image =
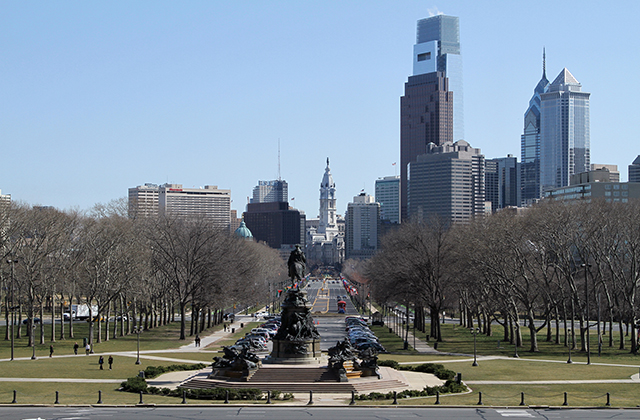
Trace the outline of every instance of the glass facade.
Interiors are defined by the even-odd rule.
[[[400,223],[400,176],[389,176],[375,181],[375,198],[376,202],[380,203],[380,218],[383,220],[387,220],[393,223]]]
[[[459,30],[459,17],[439,15],[428,18],[422,19],[417,22],[417,31],[415,52],[421,44],[437,41],[437,60],[436,65],[437,71],[444,72],[449,81],[449,89],[454,92],[453,117],[453,141],[464,139],[463,84],[463,77]],[[414,75],[422,74],[427,71],[427,67],[418,67],[414,66]],[[417,62],[418,57],[414,57],[414,63]]]
[[[541,186],[543,191],[569,185],[570,176],[577,173],[590,171],[590,146],[589,93],[581,91],[581,85],[566,68],[560,74],[549,87],[548,92],[541,95],[541,123],[540,158]]]
[[[530,205],[539,200],[541,196],[540,177],[540,135],[541,99],[540,95],[546,92],[549,86],[549,82],[546,77],[545,65],[543,55],[543,75],[534,90],[534,94],[529,102],[529,106],[524,115],[524,130],[521,136],[521,200],[523,204]]]

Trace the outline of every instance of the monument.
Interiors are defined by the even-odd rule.
[[[299,245],[291,252],[288,263],[292,287],[288,290],[282,303],[281,325],[273,341],[273,349],[268,362],[277,363],[307,363],[319,360],[321,355],[320,346],[320,336],[315,326],[311,313],[311,305],[307,299],[307,293],[299,289],[298,285],[304,279],[306,266],[306,259]]]

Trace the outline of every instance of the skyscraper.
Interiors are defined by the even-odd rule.
[[[521,196],[520,181],[521,169],[516,157],[509,155],[507,157],[491,159],[486,159],[485,164],[485,193],[486,201],[490,201],[494,212],[500,209],[508,207],[520,207],[521,203]]]
[[[540,177],[542,191],[569,185],[571,175],[575,173],[586,172],[590,170],[590,138],[589,93],[581,91],[581,85],[565,67],[550,85],[547,92],[541,94]]]
[[[429,144],[441,145],[446,142],[463,138],[462,64],[460,50],[458,17],[439,15],[417,21],[416,41],[413,54],[413,75],[409,77],[405,87],[404,95],[401,99],[401,171],[400,175],[401,199],[401,220],[406,219],[409,215],[407,211],[407,165],[426,152]]]
[[[280,202],[288,202],[288,185],[286,181],[278,179],[279,180],[263,181],[258,181],[258,185],[253,190],[253,196],[250,202],[253,203]]]
[[[462,62],[459,31],[459,18],[445,15],[437,15],[432,17],[419,20],[417,24],[417,39],[414,48],[414,75],[424,74],[436,71],[444,72],[449,81],[449,89],[454,93],[453,116],[453,141],[464,139],[463,87]]]
[[[400,223],[400,178],[397,176],[389,176],[375,180],[375,198],[376,202],[380,203],[380,219],[389,221],[391,223]]]
[[[628,167],[628,181],[631,182],[640,182],[640,155],[638,155],[634,161]]]
[[[346,230],[345,235],[346,249],[345,254],[346,259],[354,258],[357,259],[367,259],[374,255],[379,246],[379,236],[378,232],[379,224],[379,213],[380,205],[368,194],[363,192],[354,198],[352,202],[348,204],[345,220]]]
[[[521,136],[521,194],[523,204],[528,205],[532,204],[541,198],[540,175],[540,139],[541,95],[548,91],[549,83],[546,76],[546,65],[545,54],[543,50],[543,68],[542,77],[536,86],[528,108],[524,115],[524,130]]]
[[[448,142],[440,146],[431,144],[428,153],[418,157],[416,162],[409,163],[408,199],[409,213],[412,217],[427,219],[435,214],[439,216],[444,220],[451,223],[468,221],[473,217],[484,213],[485,191],[485,180],[484,176],[485,162],[480,149],[472,148],[465,140],[460,140],[454,143]]]

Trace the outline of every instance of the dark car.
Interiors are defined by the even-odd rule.
[[[36,317],[34,319],[34,323],[37,324],[41,323],[40,322],[40,318]],[[22,323],[26,325],[27,324],[29,323],[29,318],[22,320]]]

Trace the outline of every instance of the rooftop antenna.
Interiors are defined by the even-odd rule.
[[[278,181],[281,181],[280,163],[280,138],[278,138],[278,167],[277,171]]]
[[[543,78],[546,78],[546,50],[544,46],[543,49]]]

